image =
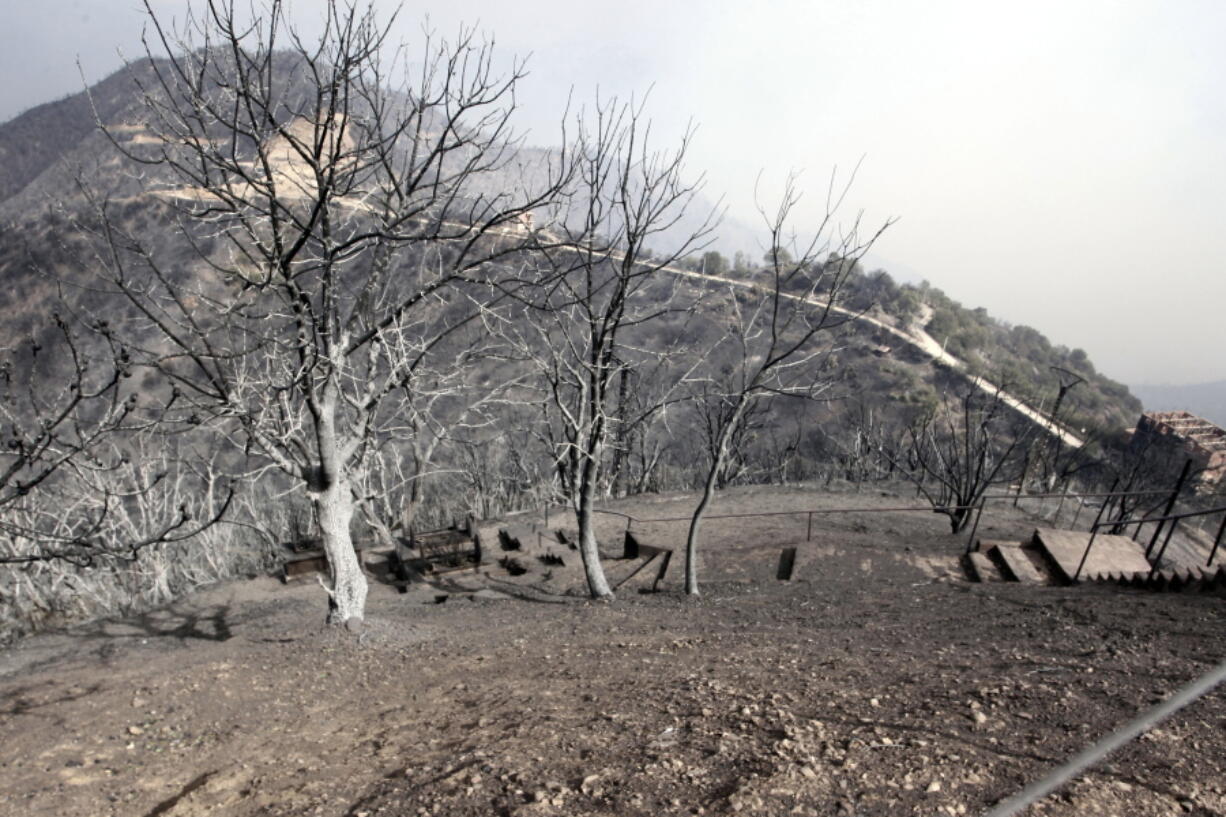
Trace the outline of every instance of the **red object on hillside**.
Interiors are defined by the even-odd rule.
[[[1160,443],[1180,445],[1193,461],[1193,467],[1200,472],[1199,481],[1204,486],[1215,486],[1226,477],[1226,430],[1209,421],[1185,411],[1147,412],[1142,415],[1133,433],[1132,444],[1135,448],[1147,444]]]

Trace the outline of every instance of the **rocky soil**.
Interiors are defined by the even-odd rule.
[[[967,583],[956,564],[965,540],[948,537],[944,520],[931,514],[865,512],[817,517],[810,542],[804,516],[712,521],[701,598],[691,601],[679,593],[680,563],[675,561],[661,593],[644,593],[650,578],[629,580],[612,603],[591,603],[579,596],[573,564],[519,579],[463,574],[398,595],[376,560],[366,631],[359,638],[323,627],[324,593],[309,581],[284,586],[269,577],[217,587],[149,616],[29,639],[0,654],[0,814],[7,815],[561,815],[958,815],[979,813],[1223,659],[1226,604],[1220,596]],[[1031,809],[1033,815],[1226,815],[1226,692],[1219,689],[1110,758],[1094,772]],[[908,505],[908,496],[753,490],[725,496],[716,512]],[[690,501],[664,497],[619,506],[640,518],[677,516]],[[986,537],[1023,537],[1034,520],[1001,512],[986,518]],[[801,548],[794,580],[775,580],[779,548],[790,543]],[[635,523],[656,543],[680,544],[684,525]],[[611,555],[625,520],[609,516],[602,522]],[[633,567],[610,560],[615,578]]]

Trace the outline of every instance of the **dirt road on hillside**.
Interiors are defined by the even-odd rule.
[[[956,371],[963,372],[972,386],[990,396],[1000,395],[1001,400],[1048,433],[1059,437],[1063,443],[1079,449],[1085,443],[1082,439],[1066,428],[1057,424],[1049,417],[985,378],[966,373],[966,364],[951,354],[919,325],[914,325],[905,330],[874,318],[870,315],[836,306],[830,307],[831,312],[869,324],[916,348],[936,362]],[[749,282],[673,267],[664,267],[670,273],[743,289],[748,289],[769,294],[769,288]],[[827,302],[817,298],[785,294],[785,298],[803,302],[823,309],[827,307]]]

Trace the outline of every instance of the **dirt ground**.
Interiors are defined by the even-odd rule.
[[[650,580],[627,581],[614,603],[591,603],[578,594],[573,566],[517,584],[465,574],[400,596],[377,564],[362,638],[324,627],[324,593],[309,581],[286,586],[266,577],[216,587],[149,616],[28,639],[0,654],[0,815],[413,815],[975,815],[1223,659],[1226,600],[1212,595],[967,583],[956,564],[965,542],[933,514],[859,513],[815,517],[812,541],[805,542],[806,516],[711,521],[700,600],[681,595],[676,561],[659,594],[640,592]],[[1028,812],[1034,815],[1226,815],[1226,691],[1218,689]],[[910,504],[905,493],[830,494],[775,489],[738,491],[721,499],[715,513]],[[1022,538],[1035,522],[1004,511],[985,517],[985,537]],[[675,516],[690,505],[684,498],[658,498],[619,505],[640,518]],[[680,544],[684,525],[636,523],[635,529],[657,544]],[[774,579],[780,546],[800,548],[793,581]],[[626,520],[608,515],[601,520],[611,556]],[[609,562],[615,581],[633,566]]]

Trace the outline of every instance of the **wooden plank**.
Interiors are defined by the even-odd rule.
[[[1080,576],[1082,580],[1093,580],[1103,578],[1109,573],[1148,572],[1150,567],[1142,546],[1125,536],[1099,534],[1095,539]],[[1033,541],[1047,556],[1065,581],[1072,581],[1090,540],[1089,532],[1065,531],[1050,529],[1036,529]]]
[[[628,582],[654,562],[664,551],[657,551],[649,554],[633,571],[620,581],[616,583],[613,587],[615,591]]]
[[[455,528],[444,529],[412,534],[406,553],[397,547],[398,564],[404,568],[402,578],[409,578],[407,573],[415,571],[422,573],[440,574],[477,567],[480,562],[481,550],[474,535],[466,530]]]
[[[990,558],[984,552],[972,552],[966,555],[966,562],[973,581],[988,583],[989,582],[999,582],[1004,580],[1000,572]]]
[[[651,586],[651,592],[657,592],[659,585],[667,573],[673,552],[671,549],[661,548],[649,545],[640,545],[640,556],[641,562],[634,570],[614,586],[614,591],[629,582],[652,565],[657,565],[656,574]]]
[[[1012,544],[998,544],[993,547],[990,553],[996,555],[999,564],[1003,564],[1006,578],[1023,583],[1041,584],[1045,583],[1044,577],[1040,574],[1030,559],[1023,551],[1020,545]]]
[[[784,581],[789,581],[792,577],[796,561],[797,547],[788,547],[781,550],[777,571],[777,580]]]
[[[635,559],[639,558],[641,544],[637,537],[628,529],[624,532],[623,559]]]
[[[318,573],[326,572],[328,568],[327,560],[323,551],[300,554],[287,559],[283,563],[283,581],[288,581],[292,579]]]
[[[420,545],[442,546],[458,544],[471,541],[471,535],[466,531],[455,529],[445,529],[436,531],[415,534],[412,540]]]
[[[301,552],[286,558],[282,563],[282,581],[287,582],[293,579],[328,571],[328,563],[325,551],[321,549]],[[363,547],[358,546],[354,548],[360,567],[365,570],[365,564],[363,560]]]

